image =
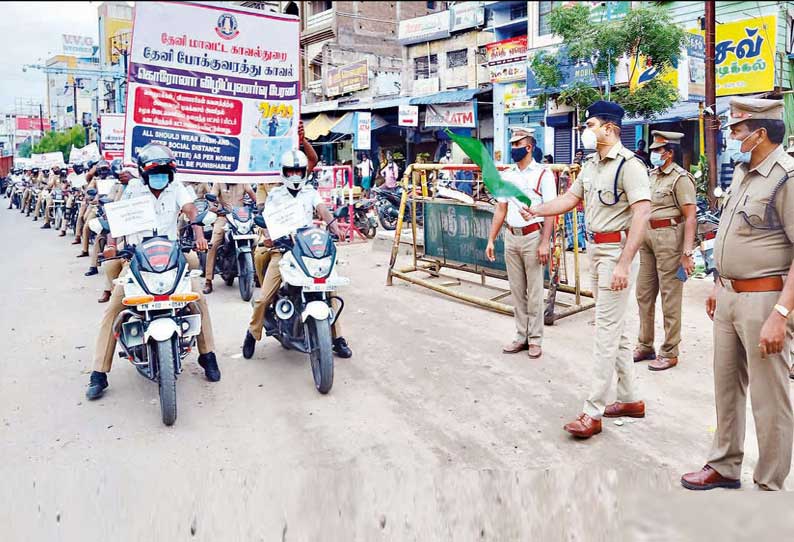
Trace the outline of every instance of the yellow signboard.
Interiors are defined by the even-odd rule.
[[[637,88],[643,86],[644,84],[660,75],[656,69],[648,65],[646,57],[640,55],[638,59],[632,56],[629,73],[631,77],[629,84],[632,92]],[[678,88],[678,71],[677,67],[667,67],[661,74],[661,79],[671,83],[674,87]]]

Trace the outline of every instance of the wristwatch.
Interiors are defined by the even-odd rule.
[[[683,251],[683,255],[684,255],[688,257],[692,257],[694,253],[694,250],[690,249]]]
[[[786,319],[788,319],[788,317],[791,311],[784,306],[779,304],[775,304],[773,309]]]

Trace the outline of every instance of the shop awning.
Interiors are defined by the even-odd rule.
[[[687,121],[698,120],[699,115],[698,102],[680,102],[658,117],[653,119],[640,118],[636,117],[625,117],[623,121],[623,125],[653,124],[668,122]],[[717,97],[716,103],[717,109],[716,114],[719,116],[729,110],[730,96]]]
[[[408,104],[412,105],[445,104],[450,103],[462,103],[471,101],[476,96],[490,90],[488,87],[481,89],[465,89],[441,92],[429,95],[412,98]]]
[[[339,121],[339,117],[332,117],[323,113],[321,113],[306,124],[304,129],[306,138],[310,140],[314,140],[327,135],[330,133],[332,127]]]
[[[330,128],[330,132],[341,134],[353,134],[355,131],[355,112],[349,112],[339,119],[337,123]],[[374,114],[371,117],[371,130],[373,131],[388,125],[389,123],[383,119],[380,115]]]

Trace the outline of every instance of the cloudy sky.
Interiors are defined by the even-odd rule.
[[[3,2],[0,6],[0,54],[0,113],[13,112],[16,97],[31,98],[37,103],[44,101],[46,93],[44,73],[34,70],[22,71],[22,65],[44,63],[48,57],[62,52],[62,34],[90,36],[97,42],[98,35],[97,8],[101,2]]]

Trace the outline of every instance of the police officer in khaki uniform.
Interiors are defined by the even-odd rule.
[[[572,210],[584,199],[591,260],[591,280],[596,303],[595,312],[596,332],[594,354],[594,375],[590,393],[577,419],[565,425],[564,430],[579,438],[588,438],[602,431],[601,417],[645,417],[645,407],[636,387],[630,337],[626,329],[627,311],[638,269],[637,253],[644,237],[650,214],[650,192],[647,170],[643,162],[620,143],[620,132],[624,110],[616,103],[598,100],[586,110],[586,128],[580,137],[583,147],[596,150],[584,163],[580,173],[567,193],[550,202],[524,210],[526,216],[554,216]],[[617,372],[617,402],[607,405],[607,399],[615,377]]]
[[[689,276],[694,269],[693,250],[697,225],[696,210],[696,189],[694,177],[676,162],[676,156],[680,162],[680,142],[685,134],[679,132],[653,131],[650,160],[655,167],[650,173],[650,182],[652,199],[649,226],[640,249],[640,267],[637,282],[636,296],[639,308],[640,327],[637,347],[634,352],[634,362],[650,360],[649,370],[660,371],[676,366],[678,362],[681,324],[681,310],[683,289],[682,272]],[[656,298],[661,293],[665,339],[657,358],[654,345],[654,325]]]
[[[543,271],[550,254],[549,242],[555,221],[550,217],[525,220],[520,213],[522,204],[514,198],[499,199],[495,209],[485,257],[495,262],[494,243],[506,221],[507,225],[505,236],[505,260],[515,313],[516,335],[512,343],[503,348],[503,352],[510,354],[528,350],[528,357],[535,359],[541,357],[544,320],[544,298]],[[536,146],[533,128],[515,128],[511,138],[511,156],[515,164],[501,174],[504,179],[516,186],[535,204],[553,200],[557,194],[554,174],[533,160],[532,152]]]
[[[790,336],[787,332],[789,313],[794,307],[794,243],[794,188],[789,177],[794,175],[794,161],[781,146],[785,131],[782,100],[733,98],[729,121],[730,137],[726,151],[737,165],[725,201],[714,248],[716,278],[713,292],[707,300],[707,312],[714,322],[714,373],[717,426],[707,464],[699,471],[685,474],[680,481],[688,489],[739,488],[744,449],[747,390],[749,386],[759,452],[759,458],[753,473],[753,481],[762,490],[782,490],[791,465],[794,421],[789,393]]]
[[[30,214],[29,204],[32,197],[34,189],[40,188],[44,182],[44,178],[39,168],[32,168],[29,180],[31,184],[23,193],[23,202],[21,212],[25,212],[25,216],[29,216]]]
[[[40,194],[34,214],[34,222],[38,220],[39,214],[43,212],[45,224],[40,229],[50,229],[50,213],[52,205],[52,193],[60,184],[60,165],[53,166]]]
[[[221,207],[227,212],[231,212],[233,208],[243,206],[244,197],[247,193],[252,201],[256,201],[256,195],[250,185],[246,183],[214,183],[211,193],[216,196]],[[215,262],[218,249],[223,242],[227,220],[224,216],[219,215],[213,225],[213,231],[209,250],[207,254],[205,272],[205,286],[203,290],[203,294],[210,294],[213,290],[213,281],[215,269]]]

